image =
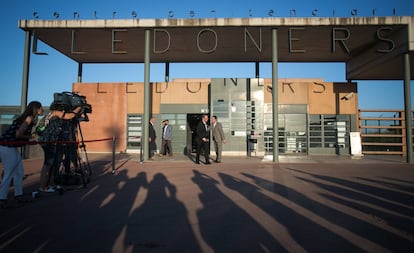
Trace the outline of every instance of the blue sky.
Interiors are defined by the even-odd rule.
[[[2,50],[0,80],[0,105],[20,105],[24,43],[24,32],[18,28],[18,19],[34,19],[35,11],[39,19],[55,19],[54,12],[59,13],[59,19],[72,19],[74,11],[79,13],[80,19],[103,19],[125,19],[132,18],[132,12],[136,12],[138,18],[184,18],[241,17],[266,17],[271,14],[276,17],[290,17],[294,8],[297,17],[310,17],[315,9],[318,17],[350,17],[353,10],[357,10],[358,16],[392,16],[394,11],[398,16],[414,16],[414,3],[410,0],[238,0],[49,0],[2,0],[0,20],[2,25],[2,33],[0,44]],[[40,100],[44,105],[49,105],[53,99],[53,93],[71,90],[72,83],[77,80],[77,64],[43,44],[39,44],[39,51],[48,52],[47,56],[31,55],[31,61],[28,100]],[[403,109],[403,81],[359,81],[359,109]],[[170,80],[174,78],[221,77],[254,77],[255,73],[254,63],[188,64],[170,63]],[[143,82],[143,64],[94,64],[83,66],[83,82]],[[309,63],[305,64],[279,63],[279,78],[322,78],[326,81],[345,81],[345,66],[340,63]],[[151,64],[151,81],[164,81],[164,64]],[[271,64],[260,64],[260,77],[271,78]]]

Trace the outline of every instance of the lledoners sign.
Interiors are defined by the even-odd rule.
[[[347,62],[347,72],[352,78],[367,79],[392,79],[401,77],[401,54],[410,51],[413,43],[411,28],[413,17],[375,17],[373,18],[283,18],[223,19],[176,19],[132,20],[21,20],[19,26],[24,30],[33,32],[34,38],[40,40],[80,63],[140,63],[144,61],[145,49],[145,35],[148,30],[150,62],[272,62],[272,44],[277,43],[278,62]],[[273,42],[272,33],[277,30],[277,40]]]

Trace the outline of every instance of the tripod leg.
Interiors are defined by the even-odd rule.
[[[57,172],[59,179],[58,178],[59,184],[57,189],[59,193],[59,195],[62,195],[64,191],[63,190],[63,185],[67,184],[67,174],[65,172],[64,160],[62,159],[56,169],[58,170],[58,174]]]
[[[80,138],[80,149],[82,161],[83,166],[84,164],[86,175],[90,176],[92,175],[92,171],[91,171],[88,157],[86,149],[86,147],[83,136],[82,131],[79,123],[78,126]]]
[[[85,172],[83,164],[81,160],[81,158],[78,154],[78,152],[76,152],[77,156],[78,168],[78,170],[81,176],[83,187],[86,188],[87,184],[87,180],[85,178]]]
[[[92,171],[90,169],[89,161],[85,146],[84,144],[81,144],[80,151],[81,155],[80,159],[81,159],[82,166],[84,167],[84,171],[86,175],[90,176],[92,175]]]

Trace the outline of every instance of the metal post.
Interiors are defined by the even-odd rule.
[[[273,133],[273,162],[279,162],[279,156],[278,158],[279,153],[278,148],[279,148],[278,129],[278,73],[278,52],[277,33],[277,29],[272,29],[272,111]]]
[[[169,62],[166,62],[165,65],[165,82],[167,82],[168,84],[169,80]]]
[[[259,62],[255,62],[255,77],[258,78],[260,77],[260,66]]]
[[[22,83],[21,104],[21,112],[22,114],[25,110],[27,105],[28,95],[28,82],[29,78],[30,60],[30,53],[31,37],[31,33],[30,31],[26,31],[25,37],[24,60],[23,64]]]
[[[410,76],[411,78],[410,67],[410,57],[409,53],[405,53],[403,56],[404,60],[403,64],[404,66],[404,98],[405,112],[405,116],[406,122],[405,120],[406,136],[406,144],[407,148],[406,159],[407,163],[413,163],[413,145],[412,122],[412,116],[411,93],[411,83]]]
[[[150,97],[150,81],[149,83],[150,75],[150,30],[146,28],[145,33],[145,42],[144,65],[144,106],[143,125],[142,129],[143,129],[141,141],[141,145],[143,145],[144,156],[143,161],[148,160],[149,156],[149,143],[148,139],[149,129],[149,119]]]
[[[115,167],[115,151],[116,141],[116,137],[112,137],[112,174],[114,174],[116,170]]]
[[[78,63],[78,76],[77,80],[79,84],[80,83],[82,82],[83,69],[83,65],[82,63]]]

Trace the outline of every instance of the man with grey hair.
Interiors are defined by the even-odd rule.
[[[207,123],[209,118],[207,114],[203,114],[201,120],[197,126],[196,135],[197,146],[196,157],[196,164],[200,164],[200,155],[203,151],[205,158],[205,164],[211,164],[210,161],[209,155],[210,151],[209,143],[210,137],[210,128]]]
[[[212,126],[211,124],[213,138],[216,155],[215,163],[219,163],[221,162],[222,154],[222,145],[227,143],[226,142],[226,141],[223,129],[221,123],[217,121],[217,116],[213,115],[211,119]]]
[[[168,156],[172,156],[173,155],[171,142],[172,140],[172,127],[173,126],[169,125],[169,120],[167,119],[163,121],[164,125],[162,128],[163,133],[162,134],[162,144],[160,154],[160,156],[165,155],[168,153]]]

